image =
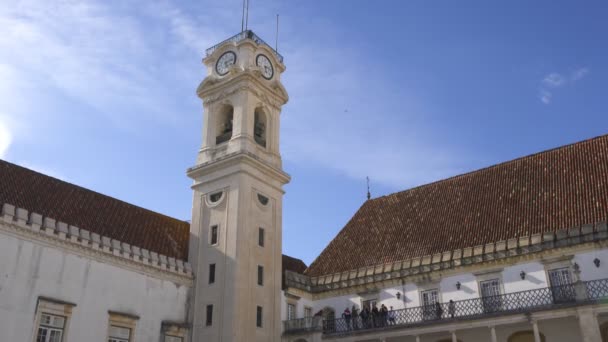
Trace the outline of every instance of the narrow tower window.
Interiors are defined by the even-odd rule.
[[[218,113],[216,127],[216,145],[223,143],[231,139],[233,130],[233,107],[229,105],[224,105]]]
[[[209,267],[209,284],[213,284],[215,281],[215,275],[216,265],[214,264],[210,264]]]
[[[258,238],[258,242],[259,246],[264,247],[264,243],[265,235],[264,237],[265,233],[264,228],[259,227]]]
[[[214,245],[218,243],[218,227],[219,226],[215,225],[211,227],[210,245]]]
[[[254,115],[254,138],[257,144],[265,148],[266,146],[266,134],[267,124],[266,115],[262,112],[261,108],[256,108]]]
[[[213,305],[207,305],[206,308],[206,326],[210,326],[212,325],[213,317]]]
[[[261,306],[257,306],[256,317],[256,326],[258,327],[262,327],[263,313],[263,309]]]
[[[258,277],[257,281],[258,285],[263,286],[263,282],[264,272],[263,266],[258,266],[257,279]]]

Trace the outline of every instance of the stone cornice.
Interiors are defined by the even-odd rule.
[[[264,82],[260,80],[259,73],[260,71],[256,69],[237,70],[236,66],[231,71],[235,76],[226,79],[217,77],[213,75],[207,76],[200,84],[197,89],[197,94],[207,106],[219,100],[241,91],[248,91],[262,100],[277,110],[288,101],[289,97],[285,89],[279,81]]]
[[[36,213],[30,213],[26,210],[9,204],[3,204],[0,219],[0,231],[14,237],[61,250],[97,261],[102,262],[157,278],[170,281],[180,285],[193,287],[193,276],[191,267],[189,263],[162,255],[106,237],[63,223]]]
[[[226,155],[222,158],[197,165],[188,169],[187,176],[198,181],[192,186],[193,188],[202,182],[201,177],[208,177],[203,182],[209,182],[219,178],[225,177],[238,172],[249,172],[253,177],[258,177],[242,166],[244,165],[252,166],[267,175],[272,175],[272,178],[277,180],[281,184],[286,184],[290,181],[290,177],[287,173],[268,164],[252,153],[240,151]],[[221,170],[226,170],[234,165],[234,172],[223,173],[219,174],[214,178],[213,172]],[[283,192],[282,188],[274,186],[276,189]]]
[[[483,245],[450,251],[396,262],[388,264],[382,264],[334,274],[315,277],[311,277],[287,271],[286,280],[288,286],[297,288],[313,293],[315,297],[325,297],[359,292],[374,288],[381,288],[400,284],[405,279],[409,282],[426,281],[438,279],[448,273],[455,273],[475,270],[479,271],[480,267],[489,268],[495,268],[521,262],[558,257],[567,251],[582,250],[587,248],[608,247],[608,228],[606,223],[602,222],[595,225],[585,225],[581,227],[560,230],[516,238]]]

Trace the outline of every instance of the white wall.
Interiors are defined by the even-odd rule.
[[[57,249],[43,246],[0,233],[0,329],[2,341],[33,341],[34,323],[37,298],[43,296],[77,304],[73,311],[68,333],[65,342],[90,341],[103,341],[107,338],[108,310],[133,314],[139,316],[135,333],[135,342],[158,342],[160,338],[161,322],[165,320],[184,322],[189,288],[175,283],[134,272],[111,265],[98,262]]]
[[[505,267],[497,275],[501,280],[504,293],[510,293],[548,287],[545,265],[538,261],[533,261]],[[423,290],[435,287],[440,289],[440,298],[441,302],[447,302],[451,299],[455,301],[479,298],[479,277],[471,273],[463,273],[442,278],[437,286],[424,286]],[[379,307],[382,303],[388,307],[393,306],[395,310],[420,306],[420,290],[416,284],[408,283],[403,286],[397,286],[378,290],[377,297]],[[579,264],[581,271],[581,279],[585,281],[596,279],[608,278],[608,249],[599,250],[577,254],[572,261]],[[314,313],[326,307],[332,307],[336,313],[336,317],[340,317],[346,307],[351,308],[353,304],[360,308],[362,298],[357,294],[351,294],[317,300],[313,303]],[[600,268],[596,267],[592,261],[596,258],[600,259]],[[396,296],[397,292],[406,295],[398,300]],[[526,274],[522,281],[520,274],[523,270]],[[457,281],[461,283],[460,291],[456,286]]]

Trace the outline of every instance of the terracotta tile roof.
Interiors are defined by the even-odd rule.
[[[509,239],[515,237],[591,224],[606,220],[608,211],[608,134],[599,137],[539,153],[419,187],[366,201],[346,225],[304,273],[311,276],[325,275],[368,266],[381,264]]]
[[[51,218],[124,242],[178,259],[187,260],[188,254],[189,223],[160,214],[54,178],[5,161],[0,160],[0,204],[8,203]]]
[[[286,288],[285,283],[285,273],[287,270],[302,274],[303,274],[307,267],[305,263],[302,260],[288,256],[283,254],[282,257],[282,288],[284,289]]]

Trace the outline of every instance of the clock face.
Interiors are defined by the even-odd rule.
[[[230,67],[231,66],[235,64],[236,60],[236,55],[233,51],[229,51],[221,55],[216,64],[216,72],[221,76],[225,75],[227,74]]]
[[[274,73],[273,67],[269,59],[269,58],[262,54],[261,54],[256,57],[256,63],[257,65],[260,69],[263,77],[268,80],[272,78]]]

